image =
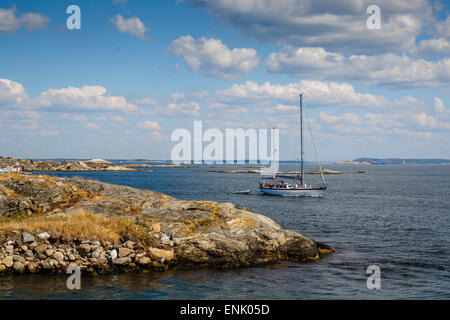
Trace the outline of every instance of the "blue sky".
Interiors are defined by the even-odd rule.
[[[103,0],[99,1],[1,1],[0,9],[0,155],[31,158],[135,158],[168,159],[175,142],[169,141],[172,130],[179,128],[193,129],[194,120],[203,120],[205,128],[255,128],[280,127],[281,159],[292,159],[297,149],[297,93],[305,92],[305,103],[321,157],[325,160],[345,160],[362,156],[385,157],[450,158],[450,32],[449,3],[445,1],[378,1],[381,12],[381,29],[369,30],[366,25],[368,2],[360,0],[328,1],[243,1],[237,0],[198,1],[194,0],[174,1]],[[81,8],[81,30],[68,30],[66,8],[73,3]],[[306,159],[315,159],[309,143]]]

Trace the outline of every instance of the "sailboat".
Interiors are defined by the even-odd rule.
[[[323,195],[327,188],[323,175],[322,168],[311,132],[313,143],[320,169],[323,185],[316,187],[309,185],[309,186],[305,183],[304,174],[304,165],[303,134],[303,94],[300,94],[300,143],[301,163],[300,161],[301,171],[300,175],[291,176],[283,175],[279,175],[275,171],[271,177],[265,178],[261,181],[259,186],[262,193],[267,195],[282,196],[309,196],[318,197]],[[281,179],[287,179],[294,180],[291,182],[287,182]]]

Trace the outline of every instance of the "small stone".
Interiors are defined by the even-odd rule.
[[[5,248],[6,253],[13,253],[14,251],[14,246],[12,245],[6,245]]]
[[[34,263],[29,263],[26,267],[29,273],[36,273],[37,271],[37,265]]]
[[[46,240],[50,238],[51,237],[49,233],[45,232],[38,234],[37,236],[39,239]]]
[[[101,253],[98,258],[98,262],[106,262],[107,260],[106,255],[103,253]]]
[[[24,252],[28,250],[28,246],[24,245],[22,247],[21,245],[21,250],[24,251]]]
[[[69,254],[68,257],[69,261],[73,262],[74,261],[76,260],[75,256],[73,254]]]
[[[52,254],[53,258],[60,262],[63,261],[64,261],[64,255],[60,252],[56,252]]]
[[[31,243],[35,241],[34,236],[29,233],[25,232],[23,233],[22,234],[22,242],[25,243]]]
[[[117,250],[113,249],[115,250],[111,250],[110,254],[110,258],[111,260],[115,260],[117,257]]]
[[[97,241],[93,241],[92,244],[92,245],[97,246],[97,247],[101,245],[100,241],[96,240]]]
[[[90,245],[86,243],[83,243],[78,246],[78,252],[83,256],[87,256],[89,253],[91,249],[91,247]]]
[[[146,265],[150,264],[151,260],[149,257],[145,257],[141,258],[138,262],[140,265]]]
[[[114,265],[126,265],[130,263],[131,261],[132,260],[128,257],[121,257],[123,258],[118,258],[112,261]]]
[[[28,251],[25,251],[24,255],[27,257],[31,257],[31,259],[34,255],[32,251],[30,250],[26,250]]]
[[[22,256],[18,255],[13,255],[13,257],[12,257],[14,262],[18,261],[19,262],[24,263],[25,261],[25,260]]]
[[[7,268],[11,268],[12,267],[14,262],[13,263],[13,258],[10,256],[8,256],[2,260],[2,264],[4,264]]]
[[[93,252],[91,254],[92,258],[98,259],[100,255],[100,249],[98,248]]]
[[[129,240],[127,241],[122,245],[125,247],[129,249],[133,249],[134,245],[134,242],[133,242]]]
[[[25,271],[25,265],[24,267],[23,263],[19,262],[14,262],[13,267],[14,272],[21,274]]]
[[[45,254],[49,257],[53,255],[54,251],[53,249],[47,249],[45,252]]]
[[[0,274],[6,272],[7,270],[6,266],[2,264],[0,264]]]
[[[33,242],[30,244],[29,243],[29,248],[33,249],[37,247],[38,245],[39,244],[35,241]]]
[[[164,244],[168,244],[170,242],[170,238],[166,235],[164,235],[166,234],[162,235],[161,240],[162,243]]]
[[[36,253],[41,254],[42,254],[47,250],[48,246],[46,244],[42,244],[40,245],[39,245],[34,249]]]
[[[118,254],[119,258],[125,257],[129,255],[133,252],[133,250],[128,248],[119,248]]]

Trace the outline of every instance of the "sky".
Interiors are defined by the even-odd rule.
[[[0,157],[41,158],[170,159],[172,148],[178,143],[171,140],[172,131],[182,128],[193,132],[194,121],[203,121],[203,129],[215,128],[225,133],[227,129],[280,129],[280,159],[293,161],[298,155],[298,93],[304,93],[304,106],[321,160],[346,160],[361,157],[450,158],[450,1],[413,0],[369,1],[359,0],[323,1],[307,0],[189,0],[147,1],[141,0],[49,1],[1,0],[0,5]],[[72,13],[65,12],[73,3],[80,8],[81,29],[68,29],[66,22]],[[380,16],[379,28],[373,28],[374,12],[366,10],[373,4],[378,5]],[[312,144],[306,131],[306,160],[315,160]]]

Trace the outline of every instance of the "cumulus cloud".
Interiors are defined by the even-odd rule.
[[[147,31],[148,31],[144,24],[139,18],[135,17],[126,19],[121,15],[115,15],[111,20],[111,21],[121,33],[127,33],[142,40],[148,40]]]
[[[446,110],[444,104],[444,102],[439,98],[435,97],[434,100],[434,106],[436,111],[439,112],[445,112]]]
[[[0,105],[11,105],[13,106],[21,103],[28,99],[28,97],[22,84],[12,81],[8,79],[4,79],[0,78]]]
[[[55,111],[67,110],[76,111],[106,111],[129,112],[137,111],[137,106],[127,102],[125,98],[121,96],[110,96],[106,94],[107,92],[106,88],[99,86],[84,86],[80,88],[71,86],[67,88],[57,89],[49,89],[41,94],[39,97],[33,99],[27,103],[28,106],[33,107],[44,108]]]
[[[439,20],[436,21],[434,27],[435,34],[435,38],[427,39],[420,41],[417,47],[412,48],[411,52],[418,56],[426,57],[446,55],[450,55],[450,17],[447,15],[447,19],[443,21]]]
[[[358,55],[353,55],[346,57],[340,53],[330,52],[322,48],[307,47],[303,48],[295,48],[291,46],[285,46],[282,51],[271,53],[268,57],[266,62],[269,73],[283,73],[297,75],[309,75],[313,77],[338,79],[343,80],[361,80],[367,83],[389,87],[413,87],[436,86],[450,81],[450,59],[446,58],[436,61],[429,61],[422,59],[413,59],[405,55],[399,55],[388,53],[376,56]]]
[[[413,118],[418,125],[422,127],[433,128],[442,129],[446,129],[444,130],[450,129],[450,122],[440,121],[438,121],[435,117],[424,112],[422,112],[422,113],[414,115],[413,114]]]
[[[17,15],[17,11],[14,7],[10,9],[0,9],[0,33],[5,32],[13,32],[18,30],[24,28],[30,31],[40,29],[45,29],[50,19],[44,15],[30,12],[22,14]]]
[[[321,121],[329,124],[334,123],[344,123],[357,124],[361,124],[361,121],[357,115],[353,113],[345,113],[337,116],[335,115],[329,115],[324,112],[320,112],[320,119]]]
[[[148,130],[160,130],[161,128],[158,122],[152,121],[146,121],[138,124],[138,128]]]
[[[253,69],[257,67],[259,63],[259,59],[255,49],[247,48],[235,48],[231,50],[218,39],[207,39],[203,37],[199,39],[194,39],[191,35],[180,37],[172,42],[168,49],[169,52],[175,55],[183,57],[190,71],[195,72],[200,72],[207,76],[228,79],[233,79],[240,75],[249,73]]]
[[[86,124],[85,128],[91,130],[96,130],[101,128],[101,126],[95,123],[90,123]]]
[[[115,116],[111,118],[111,121],[116,122],[126,122],[126,119],[122,118],[124,117],[119,116]]]
[[[384,52],[394,50],[404,50],[414,46],[416,36],[420,33],[426,20],[432,18],[432,8],[428,0],[381,0],[376,3],[382,9],[382,28],[378,30],[367,30],[366,21],[369,16],[366,12],[367,7],[374,2],[366,0],[321,1],[311,0],[300,1],[294,0],[181,0],[193,7],[205,9],[222,23],[232,26],[247,36],[268,42],[290,44],[294,46],[321,46],[327,48],[348,50],[363,53]]]
[[[378,107],[385,103],[385,98],[376,96],[369,94],[357,93],[351,84],[338,82],[327,82],[307,80],[303,80],[296,83],[290,83],[286,85],[274,84],[267,82],[260,85],[252,81],[248,81],[243,84],[235,84],[228,89],[218,92],[218,98],[221,103],[253,103],[256,101],[262,104],[267,103],[271,104],[276,103],[296,103],[299,99],[299,93],[304,93],[308,103],[321,104],[330,104],[341,105]]]
[[[55,129],[57,130],[43,130],[39,132],[40,135],[46,137],[58,136],[62,134],[69,134],[69,132],[65,130]]]

